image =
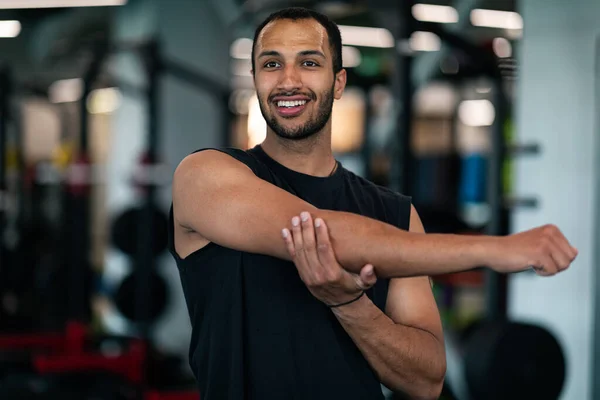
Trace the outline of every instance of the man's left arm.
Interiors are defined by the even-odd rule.
[[[330,239],[327,225],[319,218],[315,218],[314,225],[308,215],[304,223],[294,227],[292,231],[283,230],[283,239],[303,281],[314,296],[331,307],[338,320],[356,344],[383,384],[393,391],[403,393],[413,399],[437,399],[442,389],[446,366],[444,343],[440,317],[428,277],[416,277],[390,280],[385,314],[366,296],[358,296],[362,291],[376,284],[373,265],[364,265],[359,274],[352,274],[343,269],[336,259]],[[414,206],[411,210],[410,231],[424,233],[424,229]]]
[[[389,287],[385,313],[375,306],[369,298],[364,296],[354,303],[332,309],[337,318],[356,344],[379,377],[380,381],[391,390],[403,393],[414,399],[437,399],[441,392],[446,369],[445,351],[442,326],[437,306],[431,288],[429,278],[425,277],[391,279]],[[424,228],[416,211],[413,206],[411,212],[410,231],[424,233]]]

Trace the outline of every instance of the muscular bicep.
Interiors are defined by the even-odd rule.
[[[441,321],[438,308],[432,290],[430,279],[427,277],[412,277],[410,278],[403,278],[391,279],[390,282],[386,306],[386,313],[394,322],[428,331],[432,334],[443,344],[443,334]],[[414,207],[411,208],[410,226],[409,231],[417,233],[424,233],[424,229],[420,219]]]
[[[303,211],[315,212],[316,208],[295,196],[257,177],[250,168],[232,157],[217,150],[205,150],[187,157],[178,167],[174,175],[173,186],[173,211],[175,223],[196,233],[207,240],[223,246],[239,250],[270,255],[286,259],[290,259],[280,234],[283,227],[289,227],[291,218]]]

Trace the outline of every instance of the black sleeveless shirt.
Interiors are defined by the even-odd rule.
[[[281,399],[292,400],[383,399],[380,383],[364,357],[329,309],[312,295],[301,280],[293,263],[268,256],[237,251],[212,243],[181,260],[173,246],[173,216],[171,208],[169,249],[177,264],[192,326],[189,361],[199,386],[202,400]],[[259,177],[322,209],[352,212],[383,221],[408,231],[410,216],[410,198],[375,185],[340,166],[331,177],[314,177],[293,171],[276,162],[258,146],[247,151],[232,148],[218,149],[247,165]],[[367,294],[377,307],[385,311],[389,280],[381,279]]]

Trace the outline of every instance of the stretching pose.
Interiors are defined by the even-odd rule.
[[[337,26],[325,16],[307,9],[289,8],[270,15],[255,31],[251,70],[262,113],[268,125],[265,142],[249,150],[229,149],[201,149],[182,160],[174,175],[170,230],[170,250],[178,267],[192,325],[190,360],[203,400],[274,399],[324,400],[383,399],[381,385],[413,399],[436,399],[441,393],[446,367],[442,325],[429,280],[432,275],[463,271],[483,266],[506,274],[534,268],[539,275],[552,275],[567,268],[578,254],[556,227],[549,225],[505,237],[426,234],[410,198],[373,184],[345,169],[333,156],[331,146],[331,117],[333,101],[343,95],[347,73],[342,67],[341,37]]]

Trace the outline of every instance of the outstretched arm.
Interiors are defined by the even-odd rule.
[[[322,210],[259,178],[244,164],[217,150],[206,150],[186,157],[176,170],[173,183],[173,206],[175,222],[180,227],[196,233],[207,240],[233,249],[269,255],[290,260],[281,236],[282,228],[293,229],[292,220],[301,222],[296,216],[319,217],[326,221],[335,253],[341,266],[357,274],[365,264],[373,264],[378,277],[403,277],[441,274],[462,271],[481,266],[488,266],[503,272],[521,271],[533,265],[545,267],[543,274],[553,274],[569,265],[577,253],[555,227],[544,227],[522,233],[520,237],[469,237],[457,235],[428,235],[403,231],[385,223],[350,213]]]

